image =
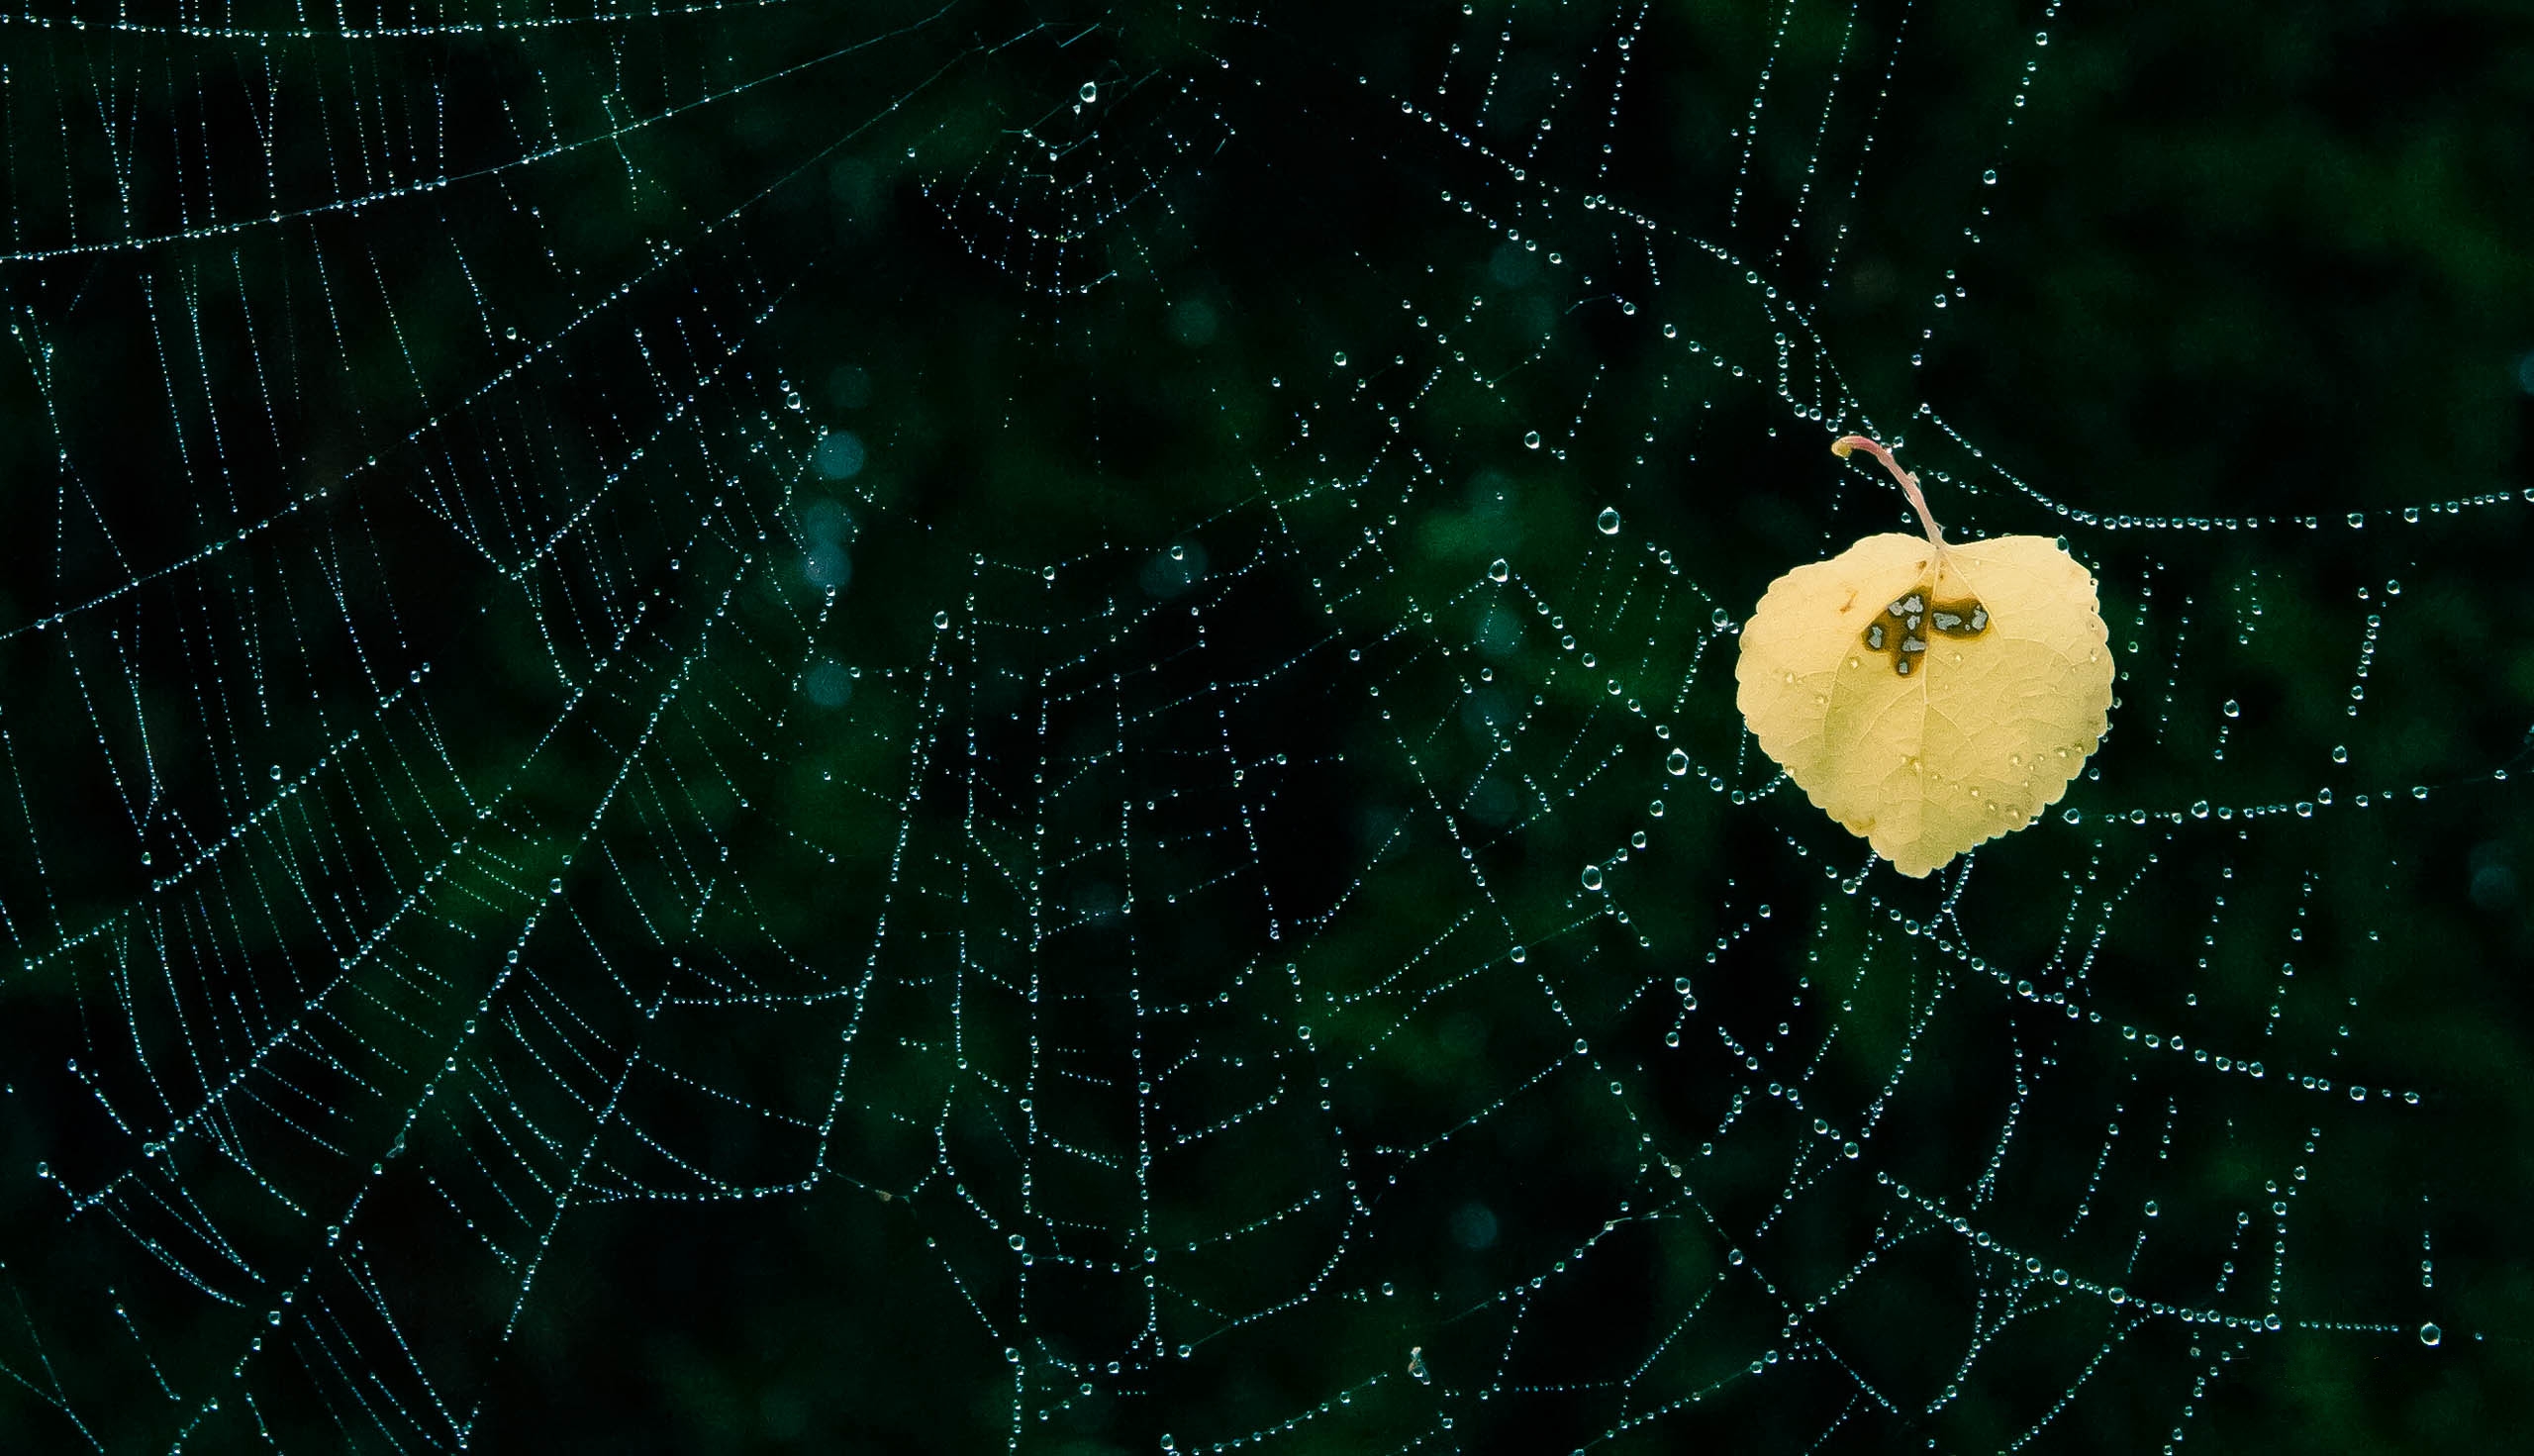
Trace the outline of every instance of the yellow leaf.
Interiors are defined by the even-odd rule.
[[[1774,581],[1743,629],[1736,671],[1738,706],[1759,744],[1818,806],[1906,875],[1922,877],[1986,840],[2026,825],[2060,798],[2106,730],[2114,666],[2091,574],[2049,538],[2017,534],[1956,544],[1945,543],[1913,477],[1873,440],[1848,436],[1832,449],[1866,448],[1900,481],[1928,534],[1870,535],[1829,560],[1798,567]]]

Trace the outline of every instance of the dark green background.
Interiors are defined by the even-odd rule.
[[[0,1450],[68,1451],[1962,1451],[2506,1449],[2526,1420],[2529,1057],[2526,557],[2534,485],[2534,32],[2512,6],[2003,6],[875,4],[579,17],[488,10],[310,23],[293,8],[14,17],[2,26],[12,367],[1,371],[0,792]],[[1901,881],[1781,784],[1739,731],[1727,631],[1779,571],[1904,521],[1889,486],[1822,449],[1848,428],[1903,442],[1952,534],[2058,534],[2096,571],[2122,673],[2112,734],[2066,807],[1934,882]],[[2260,1080],[2144,1046],[2147,1032],[2266,1065]],[[820,438],[848,431],[865,463],[822,470]]]

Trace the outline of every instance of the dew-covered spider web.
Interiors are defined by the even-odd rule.
[[[0,16],[5,574],[0,576],[0,1447],[12,1451],[1834,1452],[2487,1448],[2525,1388],[2526,829],[2525,350],[2524,37],[2491,21],[1959,3],[764,3],[671,6],[59,3]],[[1849,430],[1897,444],[1953,535],[2057,534],[2097,574],[2120,667],[2110,736],[2062,804],[1926,882],[1896,877],[1752,747],[1732,705],[1736,627],[1772,576],[1909,519],[1888,482],[1824,448]]]

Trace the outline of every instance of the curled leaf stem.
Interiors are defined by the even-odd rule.
[[[1855,449],[1862,449],[1875,457],[1898,482],[1922,523],[1925,533],[1941,559],[1947,549],[1940,528],[1932,515],[1915,475],[1900,466],[1889,448],[1868,437],[1852,435],[1840,437],[1832,442],[1831,451],[1844,459]]]

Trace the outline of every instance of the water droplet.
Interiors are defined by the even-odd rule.
[[[2239,717],[2240,707],[2238,701],[2229,699],[2223,705],[2221,711],[2225,718],[2232,719]]]
[[[1347,362],[1347,356],[1345,352],[1341,350],[1335,352],[1333,356],[1333,363],[1337,366],[1343,367]]]
[[[2424,1347],[2438,1347],[2442,1340],[2442,1332],[2439,1326],[2433,1322],[2421,1324],[2419,1331],[2419,1338]]]
[[[935,613],[933,624],[936,630],[946,630],[950,622],[949,614],[945,611]]]
[[[1728,628],[1731,624],[1731,617],[1723,608],[1719,607],[1712,610],[1710,620],[1713,627],[1720,630]]]
[[[2347,763],[2349,755],[2346,745],[2335,745],[2330,754],[2333,763]]]
[[[1585,890],[1596,892],[1602,890],[1604,882],[1603,872],[1598,865],[1588,864],[1581,873],[1581,882]]]
[[[1683,749],[1675,748],[1667,756],[1665,766],[1668,772],[1677,777],[1686,776],[1691,765],[1690,758]]]
[[[1987,185],[1995,185],[1998,180],[1997,170],[1991,169],[1984,171],[1982,181]]]
[[[1605,508],[1597,518],[1596,526],[1603,534],[1615,534],[1620,528],[1620,517],[1614,508]]]
[[[1510,564],[1505,558],[1499,558],[1490,564],[1487,574],[1491,580],[1501,583],[1509,581],[1511,572]]]
[[[1541,446],[1541,437],[1537,431],[1525,433],[1523,439],[1524,447],[1536,450]]]
[[[1078,93],[1081,101],[1086,104],[1095,102],[1098,95],[1098,87],[1096,82],[1085,81],[1081,86]]]

